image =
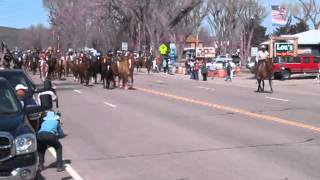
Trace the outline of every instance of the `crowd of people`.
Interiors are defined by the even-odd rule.
[[[185,75],[190,75],[190,79],[197,80],[199,80],[201,75],[203,81],[207,81],[209,76],[212,80],[213,80],[217,74],[217,70],[220,68],[222,68],[226,73],[226,77],[225,81],[232,81],[232,80],[235,75],[235,65],[233,65],[230,61],[226,62],[223,63],[221,67],[218,67],[218,64],[213,60],[209,62],[208,62],[204,60],[190,60],[185,62],[186,71]]]

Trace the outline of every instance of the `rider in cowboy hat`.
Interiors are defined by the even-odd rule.
[[[268,50],[267,52],[266,50],[266,46],[265,45],[261,45],[260,48],[259,53],[258,51],[257,62],[259,62],[261,60],[266,60],[269,56]]]
[[[59,137],[63,136],[63,132],[60,125],[60,120],[59,122],[60,117],[54,112],[52,111],[48,111],[46,115],[43,119],[43,122],[41,123],[41,127],[37,134],[38,149],[39,155],[39,162],[40,164],[39,169],[42,170],[44,169],[45,151],[46,152],[48,146],[54,148],[56,152],[57,156],[57,171],[59,172],[64,171],[64,169],[62,157],[62,145],[59,141]]]

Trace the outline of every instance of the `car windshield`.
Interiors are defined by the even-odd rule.
[[[36,88],[35,84],[33,84],[32,80],[30,79],[32,79],[29,75],[28,73],[25,74],[29,80],[32,90],[35,90]]]
[[[15,113],[19,111],[19,107],[15,98],[15,94],[13,94],[12,90],[11,92],[8,86],[4,85],[5,86],[0,86],[0,114],[13,113]]]
[[[2,74],[4,75],[0,75],[2,76],[6,79],[7,79],[9,83],[10,83],[13,88],[15,88],[16,85],[21,84],[27,87],[28,87],[28,91],[29,91],[31,90],[29,89],[33,87],[30,87],[26,80],[26,79],[23,75],[19,74]]]

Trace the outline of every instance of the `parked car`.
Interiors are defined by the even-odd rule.
[[[14,89],[16,85],[21,84],[27,87],[28,89],[26,92],[26,97],[29,103],[28,106],[35,106],[39,105],[37,94],[41,92],[51,90],[51,84],[48,85],[47,84],[45,88],[38,89],[30,77],[22,70],[14,70],[11,69],[7,70],[0,70],[0,77],[7,79],[10,84]],[[42,113],[35,113],[33,114],[28,114],[28,118],[32,126],[36,131],[39,127],[39,125],[41,114]]]
[[[229,58],[223,55],[221,55],[216,58],[215,59],[216,64],[217,68],[217,69],[221,69],[225,68],[225,64],[228,62],[230,62],[232,67],[236,67],[235,63],[234,63],[232,58]]]
[[[21,102],[17,98],[14,90],[6,79],[0,77],[0,151],[0,180],[29,180],[33,179],[37,176],[38,166],[37,141],[36,140],[35,132],[27,119],[27,115],[38,112],[42,112],[52,108],[52,101],[50,95],[41,96],[41,106],[27,107],[23,107]]]
[[[246,64],[246,68],[250,70],[251,73],[254,73],[254,71],[256,60],[256,56],[251,56],[253,57],[248,57],[248,60]]]
[[[290,79],[290,78],[292,74],[313,73],[317,73],[319,72],[320,64],[320,56],[299,56],[295,57],[278,57],[274,58],[274,62],[273,66],[274,70],[274,76],[279,78],[281,67],[283,67],[282,75],[284,79]]]

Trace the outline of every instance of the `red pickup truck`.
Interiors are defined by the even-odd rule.
[[[278,57],[274,58],[274,65],[273,63],[274,75],[275,77],[279,77],[279,72],[280,74],[281,67],[283,67],[283,78],[286,79],[290,79],[291,75],[291,74],[306,73],[319,73],[320,65],[320,56],[305,56],[291,57],[287,56],[289,57]]]

